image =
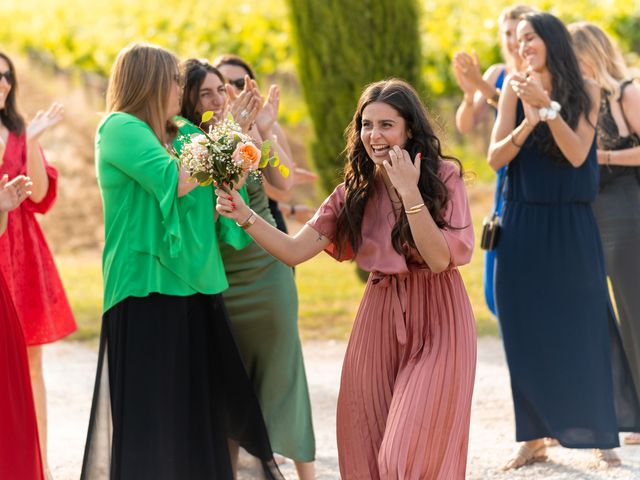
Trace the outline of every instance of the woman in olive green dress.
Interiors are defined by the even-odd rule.
[[[258,397],[274,452],[294,460],[300,479],[314,479],[315,445],[307,383],[297,323],[298,306],[297,293],[292,269],[274,258],[253,242],[239,250],[222,241],[220,247],[229,286],[223,294],[238,345]],[[205,62],[189,59],[184,65],[185,86],[182,99],[182,116],[197,124],[204,111],[214,111],[214,122],[227,111],[227,98],[224,94],[224,79],[217,70]],[[235,103],[241,102],[249,106],[236,112],[235,118],[248,129],[250,134],[259,141],[263,138],[273,138],[268,132],[257,132],[257,128],[250,128],[257,111],[251,109],[252,102],[243,97],[250,95],[258,97],[260,107],[263,102],[254,84],[248,84],[244,91],[233,92],[227,89],[232,98],[241,97]],[[258,181],[248,179],[246,185],[249,203],[252,209],[270,223],[275,225],[262,184]],[[293,179],[284,177],[275,169],[267,167],[263,173],[271,183],[286,189]],[[286,154],[275,141],[282,163],[291,163]]]

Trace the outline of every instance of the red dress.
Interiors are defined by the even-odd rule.
[[[0,274],[0,479],[42,480],[43,478],[36,420],[24,339],[19,322],[2,274]]]
[[[21,323],[27,345],[38,345],[55,341],[71,333],[77,328],[57,270],[41,229],[35,217],[36,213],[46,213],[52,206],[56,197],[57,181],[57,170],[47,163],[46,168],[49,181],[49,188],[44,199],[37,203],[28,198],[15,210],[9,213],[7,230],[0,240],[0,274],[3,274]],[[20,174],[26,174],[26,145],[25,136],[9,133],[5,150],[4,160],[0,168],[0,176],[6,173],[12,178]]]

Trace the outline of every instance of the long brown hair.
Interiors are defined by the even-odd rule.
[[[580,69],[569,32],[564,24],[556,17],[547,13],[537,13],[524,16],[522,20],[530,23],[535,32],[544,43],[546,51],[546,65],[551,77],[552,90],[551,95],[562,107],[560,114],[572,130],[576,130],[579,121],[582,116],[591,124],[589,117],[592,101]],[[546,122],[539,122],[531,134],[532,139],[542,152],[558,164],[570,164],[557,145]]]
[[[438,227],[442,228],[446,227],[461,228],[465,226],[450,226],[443,216],[443,211],[449,198],[448,188],[437,174],[444,158],[457,164],[462,176],[462,166],[458,160],[442,153],[441,144],[428,119],[427,112],[418,95],[411,85],[399,79],[388,79],[368,85],[360,97],[356,111],[352,120],[346,131],[347,145],[345,149],[346,161],[344,177],[345,191],[345,204],[337,218],[336,233],[336,245],[340,252],[348,244],[356,253],[361,243],[361,227],[366,204],[374,189],[376,172],[376,166],[368,156],[361,138],[362,116],[364,109],[373,102],[382,102],[394,108],[405,121],[407,131],[412,133],[404,147],[413,160],[418,153],[422,154],[421,169],[418,186],[424,203]],[[414,248],[416,247],[410,228],[406,214],[402,211],[392,231],[392,242],[395,250],[401,254],[405,253],[403,246],[405,243]]]
[[[0,121],[8,130],[17,135],[20,135],[24,130],[25,122],[17,107],[16,98],[18,87],[16,72],[14,65],[10,58],[5,54],[0,51],[0,57],[8,64],[11,75],[11,80],[9,81],[11,88],[8,95],[5,100],[5,104],[4,108],[0,110]]]
[[[124,112],[135,116],[149,125],[163,145],[169,143],[176,128],[167,119],[168,106],[167,102],[174,77],[178,69],[178,61],[172,53],[158,46],[140,43],[132,43],[120,51],[113,65],[107,91],[106,102],[107,112]]]

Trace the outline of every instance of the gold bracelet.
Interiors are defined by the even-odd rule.
[[[425,205],[423,204],[425,203],[421,203],[419,204],[414,206],[409,208],[410,209],[405,209],[405,213],[409,215],[414,214],[415,214],[421,211]]]
[[[497,109],[501,93],[501,90],[496,88],[496,91],[492,97],[487,99],[486,103],[493,107]]]
[[[255,212],[252,210],[250,210],[250,214],[249,216],[244,222],[240,223],[236,222],[236,225],[241,228],[245,230],[255,223],[257,217],[256,216]]]

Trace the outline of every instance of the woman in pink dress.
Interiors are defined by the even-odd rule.
[[[48,477],[46,442],[47,431],[45,386],[42,370],[42,344],[53,342],[73,332],[76,325],[58,273],[43,234],[35,217],[36,213],[45,214],[52,206],[56,197],[57,171],[46,162],[37,141],[44,131],[62,119],[62,107],[55,103],[47,112],[40,112],[27,124],[17,110],[16,103],[17,80],[14,66],[7,56],[0,52],[0,151],[5,152],[0,157],[0,175],[7,174],[11,177],[28,174],[33,183],[31,197],[9,214],[7,230],[0,240],[0,271],[3,275],[20,320],[28,349],[29,367],[34,393],[45,473]]]
[[[307,224],[292,238],[257,217],[234,190],[229,194],[217,189],[217,212],[234,220],[271,254],[291,266],[302,262],[324,250],[339,260],[355,259],[360,268],[371,272],[353,328],[344,361],[337,411],[337,432],[340,469],[343,480],[405,479],[460,480],[465,476],[472,391],[475,373],[476,353],[475,324],[470,304],[457,266],[470,262],[473,246],[471,217],[459,162],[442,154],[440,144],[427,118],[426,111],[414,89],[402,80],[383,80],[365,88],[348,131],[344,183],[338,186]]]
[[[0,271],[0,479],[39,480],[43,479],[37,427],[27,361],[26,348],[22,332],[16,312],[3,277]],[[7,184],[8,178],[5,174],[0,180],[0,237],[6,228],[8,211],[16,208],[30,193],[31,184],[27,177],[18,177]]]

